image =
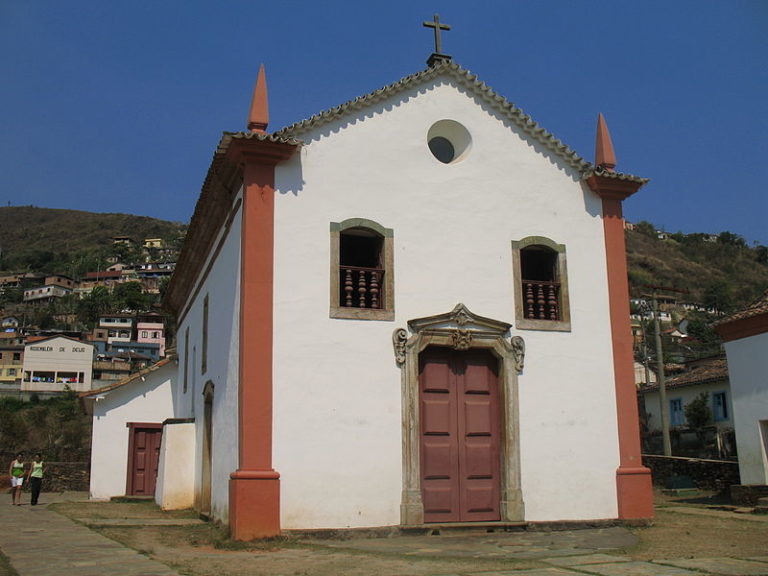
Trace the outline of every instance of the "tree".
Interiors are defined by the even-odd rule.
[[[742,247],[746,247],[746,242],[743,237],[737,234],[725,231],[718,234],[718,242],[725,245],[729,245]]]
[[[656,230],[655,226],[651,223],[645,220],[638,222],[635,226],[635,230],[640,233],[653,238],[656,238]]]
[[[689,403],[685,405],[684,410],[687,423],[690,428],[696,433],[700,440],[703,440],[704,430],[713,420],[712,412],[709,405],[709,396],[708,392],[702,392],[693,400]]]
[[[143,311],[149,309],[151,304],[152,296],[144,293],[140,282],[128,282],[115,285],[113,291],[113,301],[118,310],[124,310]]]
[[[90,326],[95,325],[98,320],[99,316],[109,311],[112,306],[112,297],[108,289],[103,286],[95,286],[89,294],[85,296],[79,301],[77,310],[78,318],[83,322]]]
[[[759,245],[755,247],[755,260],[759,263],[764,264],[768,264],[768,247],[763,245]]]
[[[704,303],[706,307],[714,309],[721,312],[726,312],[732,308],[733,304],[733,292],[731,284],[723,280],[717,280],[710,283],[706,288],[704,292]]]

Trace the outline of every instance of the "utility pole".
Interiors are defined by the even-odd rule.
[[[656,289],[652,291],[653,314],[657,363],[657,381],[659,388],[661,415],[661,419],[663,442],[663,450],[665,456],[671,456],[671,444],[669,424],[669,407],[667,402],[662,344],[660,330],[660,325],[658,303]]]
[[[653,317],[654,321],[655,343],[657,359],[657,381],[659,388],[663,444],[664,456],[672,456],[669,419],[669,405],[667,401],[663,353],[660,325],[659,312],[657,293],[660,290],[668,292],[687,293],[687,291],[667,287],[655,286],[649,286],[652,290]]]

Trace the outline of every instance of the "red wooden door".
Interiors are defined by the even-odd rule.
[[[432,347],[420,354],[421,478],[425,522],[500,521],[500,456],[499,452],[500,428],[498,389],[498,361],[490,352],[482,350],[456,351],[446,348]]]
[[[151,426],[131,425],[131,433],[129,451],[129,462],[128,495],[149,496],[154,495],[158,470],[160,449],[162,436],[162,429],[159,425]]]

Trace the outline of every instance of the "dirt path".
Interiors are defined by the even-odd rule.
[[[615,528],[613,533],[594,531],[592,541],[583,530],[571,537],[562,532],[480,534],[473,536],[397,537],[371,541],[314,541],[287,538],[248,544],[229,541],[221,530],[208,523],[189,523],[195,516],[192,512],[170,513],[160,511],[150,503],[67,503],[54,505],[58,512],[89,525],[103,534],[190,576],[258,576],[263,575],[328,576],[342,574],[352,576],[376,574],[380,576],[457,574],[544,567],[539,558],[571,554],[606,553],[634,560],[673,558],[742,557],[764,556],[768,539],[768,522],[748,521],[736,514],[721,516],[684,514],[672,508],[695,505],[706,511],[707,501],[691,504],[690,500],[658,496],[657,513],[652,526],[627,530]],[[160,520],[169,522],[175,519],[188,525],[150,525]],[[612,546],[609,550],[585,550],[606,542]],[[145,525],[129,525],[143,520]]]

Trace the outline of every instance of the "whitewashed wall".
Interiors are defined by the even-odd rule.
[[[93,419],[90,484],[90,498],[95,499],[108,499],[112,497],[125,495],[127,482],[129,433],[128,422],[160,423],[173,416],[172,390],[176,374],[176,365],[171,362],[157,370],[146,375],[143,383],[140,378],[104,394],[102,399],[96,399],[93,405]]]
[[[768,332],[758,335],[725,343],[729,370],[741,484],[768,484]]]
[[[240,253],[241,213],[238,212],[229,230],[221,230],[214,246],[222,245],[207,276],[201,280],[197,292],[193,290],[194,300],[177,333],[177,346],[179,354],[179,374],[177,416],[183,418],[196,418],[196,436],[195,493],[201,490],[204,404],[203,389],[209,380],[214,387],[212,451],[212,515],[215,520],[226,524],[228,520],[229,475],[238,468],[238,382]],[[206,293],[209,300],[207,371],[202,373],[203,337],[203,310]],[[187,393],[183,393],[183,371],[186,362],[188,373]],[[185,358],[185,335],[189,327],[189,356]],[[207,270],[212,255],[202,268]]]
[[[163,510],[170,510],[192,508],[194,504],[195,466],[197,460],[194,422],[176,422],[164,424],[155,497],[155,501]]]
[[[566,245],[572,328],[570,333],[511,331],[524,337],[527,345],[526,367],[520,381],[522,484],[527,520],[609,518],[617,516],[615,471],[619,463],[601,201],[583,186],[574,172],[481,104],[449,85],[437,85],[384,102],[361,115],[301,136],[306,143],[299,155],[277,169],[275,304],[275,467],[281,474],[283,528],[335,527],[398,524],[401,489],[401,382],[391,346],[391,332],[411,319],[447,312],[461,301],[474,313],[515,324],[511,241],[537,234]],[[394,230],[395,322],[329,319],[329,224],[358,216]],[[427,133],[433,122],[448,118],[463,124],[473,136],[472,152],[458,164],[439,163],[427,148]]]

